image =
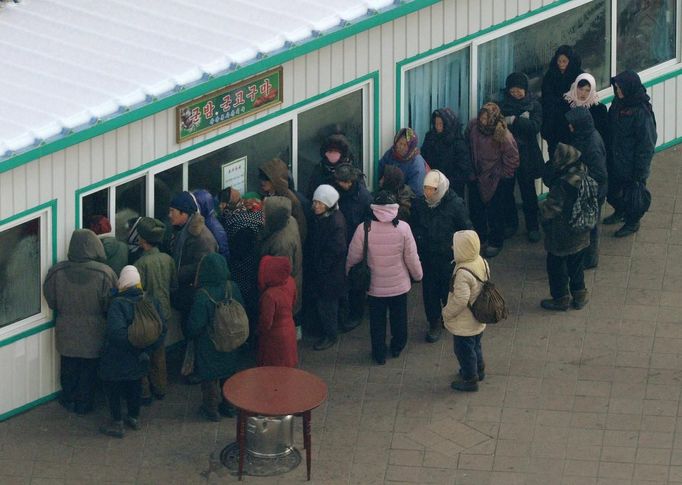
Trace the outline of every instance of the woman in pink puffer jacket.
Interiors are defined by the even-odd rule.
[[[423,274],[415,242],[409,224],[398,220],[398,204],[393,194],[383,191],[378,193],[371,207],[373,215],[368,237],[368,265],[371,271],[371,279],[369,291],[370,327],[372,347],[372,356],[377,364],[384,365],[386,358],[386,315],[389,315],[391,334],[391,352],[393,357],[399,356],[407,341],[407,294],[411,287],[411,280],[421,281]],[[346,264],[346,273],[353,266],[362,260],[365,235],[362,223],[356,229],[349,248]]]

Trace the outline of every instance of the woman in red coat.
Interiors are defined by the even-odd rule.
[[[266,255],[261,259],[258,274],[258,282],[261,295],[259,303],[258,342],[257,366],[277,366],[296,367],[298,363],[296,332],[293,317],[293,308],[296,297],[296,285],[291,275],[291,264],[288,257]]]

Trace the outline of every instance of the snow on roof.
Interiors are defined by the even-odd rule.
[[[395,0],[261,0],[257,2],[245,0],[49,0],[23,0],[19,3],[4,3],[0,11],[0,68],[5,88],[0,93],[0,160],[4,159],[115,116],[254,61],[263,56],[312,39],[321,34],[395,5]]]

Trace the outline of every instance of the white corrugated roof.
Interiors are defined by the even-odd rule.
[[[393,0],[103,0],[23,0],[19,3],[6,3],[0,10],[0,69],[4,87],[0,93],[0,160],[122,113],[250,62],[264,55],[273,53],[394,5]]]

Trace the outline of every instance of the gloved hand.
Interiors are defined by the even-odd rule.
[[[523,112],[520,116],[520,117],[524,118],[529,119],[530,115],[528,111]]]
[[[507,125],[507,126],[511,126],[515,120],[516,117],[512,115],[513,116],[507,116],[504,118]]]

